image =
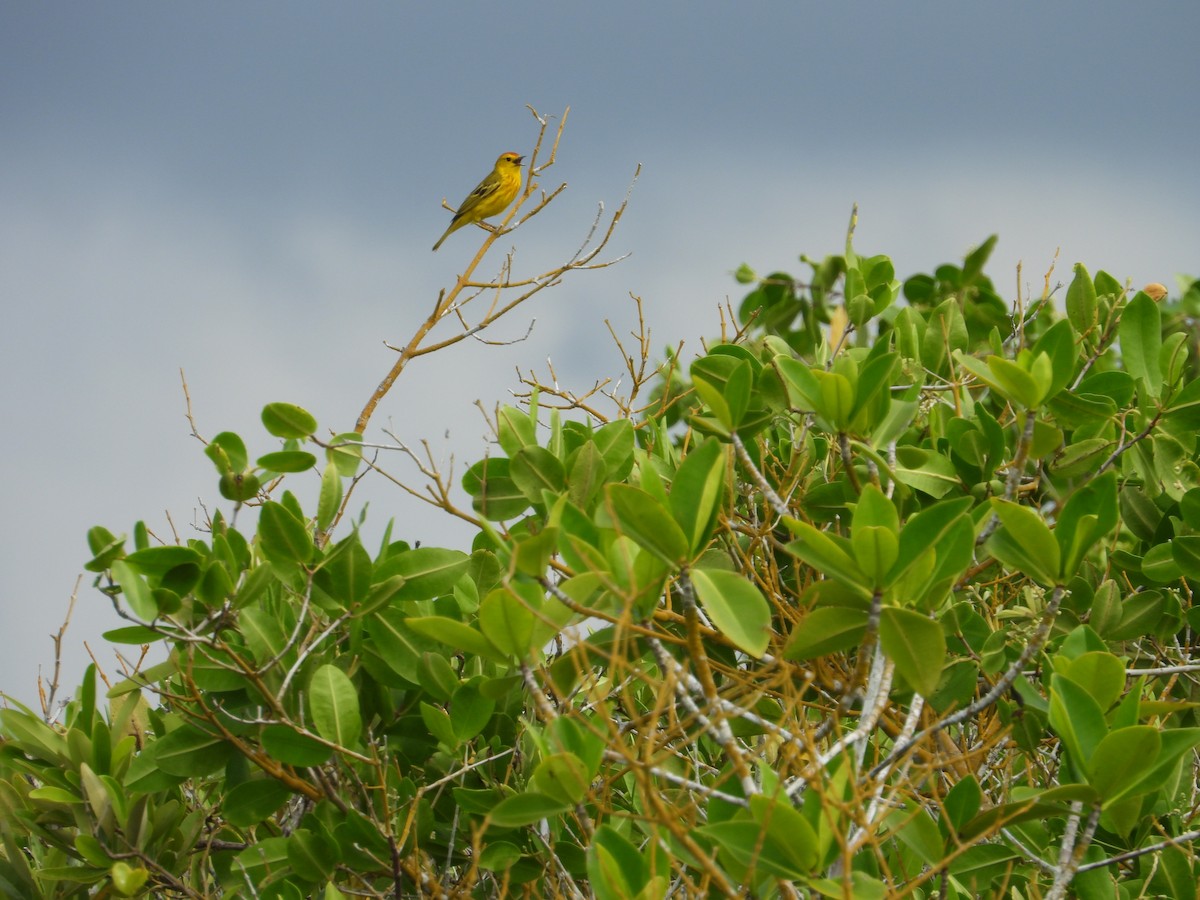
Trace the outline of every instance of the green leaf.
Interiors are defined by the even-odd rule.
[[[794,629],[782,655],[789,660],[806,660],[849,649],[858,645],[862,640],[865,633],[868,616],[867,610],[846,607],[829,606],[817,608],[808,614]]]
[[[853,529],[851,540],[856,560],[867,578],[877,587],[882,585],[886,574],[894,565],[898,557],[899,543],[895,533],[881,526],[860,526]]]
[[[535,768],[530,781],[530,786],[535,791],[560,802],[573,805],[578,803],[586,796],[589,786],[589,781],[586,770],[581,760],[567,751],[548,755],[541,760]]]
[[[498,442],[510,459],[518,454],[524,447],[537,445],[537,438],[536,434],[537,422],[536,410],[525,411],[511,406],[503,406],[498,413]]]
[[[225,796],[222,807],[224,818],[234,827],[245,828],[255,825],[265,820],[279,808],[290,796],[290,792],[281,782],[267,778],[260,778],[236,784]]]
[[[1192,580],[1200,580],[1200,535],[1181,535],[1169,541],[1173,560],[1183,575]]]
[[[309,704],[315,729],[320,736],[342,747],[351,748],[358,743],[362,730],[362,721],[358,700],[358,693],[351,679],[337,666],[326,663],[315,670],[309,685]]]
[[[818,837],[811,824],[786,798],[756,794],[749,798],[751,816],[763,830],[764,836],[759,864],[763,863],[780,872],[789,871],[809,873],[818,865]]]
[[[1096,650],[1087,652],[1064,664],[1059,673],[1086,690],[1093,698],[1101,710],[1108,710],[1116,701],[1124,690],[1126,678],[1125,666],[1121,660],[1109,652]]]
[[[821,401],[821,387],[814,370],[803,362],[787,356],[775,356],[772,363],[779,373],[788,392],[790,402],[793,407],[803,411],[816,411]]]
[[[733,356],[723,354],[712,353],[697,360],[690,366],[690,373],[696,393],[726,429],[732,431],[737,430],[748,408],[753,384],[753,370],[749,364]]]
[[[1159,306],[1145,294],[1140,292],[1125,306],[1120,319],[1118,331],[1124,368],[1132,376],[1142,382],[1149,396],[1158,399],[1162,386],[1162,375],[1160,367],[1160,352],[1162,345],[1162,327]]]
[[[913,610],[894,607],[885,607],[881,610],[880,625],[880,639],[884,652],[895,662],[896,669],[919,694],[926,697],[935,691],[941,676],[946,654],[945,635],[939,623]]]
[[[530,502],[536,505],[543,503],[543,490],[556,495],[566,489],[566,472],[562,463],[551,451],[536,445],[523,447],[512,459],[510,466],[510,474],[513,481]]]
[[[1178,393],[1171,397],[1164,419],[1168,423],[1193,431],[1200,430],[1200,377],[1188,383]]]
[[[153,578],[161,578],[173,569],[186,565],[199,565],[203,560],[199,553],[190,547],[180,546],[158,546],[136,551],[125,556],[123,561],[144,575]]]
[[[1051,361],[1052,379],[1045,400],[1053,398],[1069,385],[1074,379],[1078,357],[1075,334],[1069,321],[1064,319],[1057,322],[1044,332],[1031,349],[1035,358],[1044,352]]]
[[[295,473],[307,471],[316,465],[316,458],[313,454],[303,451],[278,451],[261,456],[256,461],[256,466],[267,471],[277,473]]]
[[[941,499],[955,489],[961,489],[961,481],[953,463],[945,456],[912,446],[897,447],[897,464],[893,471],[897,480],[906,486],[930,495],[936,499]]]
[[[1093,282],[1086,268],[1080,262],[1074,265],[1074,277],[1067,290],[1065,304],[1068,320],[1078,333],[1085,334],[1097,325],[1097,296]]]
[[[899,516],[895,505],[875,484],[866,484],[863,489],[855,508],[852,520],[852,530],[862,527],[880,527],[894,534],[899,533]]]
[[[1006,397],[1017,406],[1026,409],[1034,409],[1040,405],[1045,398],[1050,388],[1050,372],[1042,373],[1031,366],[1028,370],[1017,363],[1000,356],[988,356],[987,365],[997,386]],[[1047,359],[1041,355],[1032,359]]]
[[[458,620],[443,616],[424,616],[407,618],[404,623],[412,632],[431,639],[457,650],[499,662],[505,660],[506,656],[495,647],[485,634]]]
[[[600,449],[593,441],[588,441],[575,452],[569,462],[568,484],[570,501],[581,510],[591,510],[595,499],[605,483],[607,475],[607,467]]]
[[[207,733],[189,725],[185,725],[176,729],[154,743],[152,752],[154,765],[169,775],[196,777],[208,774],[222,767],[234,754],[234,748],[219,736]]]
[[[467,572],[470,566],[470,557],[461,551],[434,547],[419,547],[389,556],[384,562],[376,566],[373,577],[376,582],[398,575],[404,577],[404,584],[394,597],[396,601],[410,602],[431,599],[451,593],[458,582]]]
[[[530,502],[510,476],[510,459],[489,457],[472,465],[464,475],[462,482],[464,490],[472,499],[473,509],[492,521],[501,521],[516,517],[529,508]]]
[[[1158,757],[1161,747],[1161,738],[1157,729],[1147,725],[1135,725],[1114,730],[1102,738],[1096,746],[1094,753],[1087,761],[1089,781],[1097,790],[1106,806],[1131,794],[1136,786],[1142,783],[1147,769]],[[1159,789],[1160,784],[1145,785],[1146,791]]]
[[[152,590],[143,577],[125,560],[116,560],[111,565],[112,578],[121,587],[123,599],[135,616],[148,623],[158,617],[159,609]]]
[[[533,650],[534,614],[528,602],[508,587],[494,589],[482,602],[479,609],[479,619],[481,630],[500,652],[508,656],[523,660],[528,658]]]
[[[361,543],[358,532],[354,531],[330,549],[316,574],[317,583],[341,608],[345,609],[361,603],[366,599],[372,583],[372,565],[369,555]]]
[[[264,726],[260,739],[264,750],[280,762],[294,766],[311,767],[321,765],[332,756],[333,749],[311,737],[299,733],[289,726],[281,724]]]
[[[689,453],[680,465],[672,481],[669,503],[671,514],[682,531],[689,550],[688,557],[694,557],[707,545],[713,531],[721,504],[725,483],[726,449],[716,438],[710,437]]]
[[[617,419],[602,426],[592,434],[592,442],[604,462],[607,478],[614,480],[624,479],[632,470],[635,441],[633,423],[627,419]]]
[[[799,538],[783,547],[786,552],[801,559],[821,572],[843,584],[863,598],[869,598],[873,593],[871,581],[851,555],[831,536],[806,523],[785,517],[782,523]]]
[[[339,510],[343,496],[342,477],[339,472],[338,466],[333,462],[327,462],[322,474],[316,518],[318,528],[323,532],[328,530],[333,522]]]
[[[1061,561],[1059,546],[1042,517],[1032,510],[1007,500],[992,498],[993,509],[1003,526],[988,539],[987,546],[989,552],[1009,568],[1023,572],[1045,586],[1052,586],[1058,583]]]
[[[307,526],[282,505],[273,501],[264,503],[259,515],[258,532],[259,546],[267,560],[275,566],[290,567],[308,564],[313,556],[315,547]]]
[[[690,572],[698,601],[715,627],[737,647],[755,658],[760,658],[767,648],[770,638],[770,607],[757,586],[739,573],[722,570],[697,568]]]
[[[854,408],[854,389],[847,377],[835,372],[818,372],[816,374],[819,385],[819,394],[817,401],[816,413],[830,424],[836,431],[847,431],[850,425]]]
[[[1118,507],[1116,473],[1111,469],[1103,475],[1088,482],[1072,494],[1060,513],[1054,536],[1060,551],[1061,561],[1060,579],[1064,582],[1074,575],[1085,555],[1117,527],[1119,514]]]
[[[494,807],[487,818],[491,823],[502,828],[517,828],[533,824],[543,819],[553,818],[571,806],[559,800],[536,793],[527,792],[506,798]]]
[[[689,554],[689,543],[682,530],[661,503],[645,491],[632,485],[614,483],[606,486],[607,507],[619,532],[631,538],[640,546],[648,550],[670,565],[679,565],[687,561]]]
[[[337,843],[323,830],[313,831],[303,827],[292,832],[288,837],[288,846],[287,850],[288,862],[298,875],[308,881],[320,882],[330,878],[340,861]],[[345,900],[344,895],[328,884],[324,896],[325,900]]]
[[[317,432],[317,423],[311,414],[299,406],[288,403],[271,403],[262,410],[262,421],[267,431],[274,436],[285,439],[305,439]]]
[[[1068,678],[1056,674],[1051,676],[1051,685],[1049,709],[1049,722],[1061,739],[1078,771],[1083,773],[1098,744],[1109,731],[1102,711],[1089,692]]]
[[[872,356],[861,368],[855,390],[855,398],[850,418],[855,418],[883,391],[890,388],[892,375],[900,358],[899,353],[891,352]],[[882,347],[887,345],[882,342],[876,346]],[[869,426],[873,428],[877,423],[873,423]]]
[[[214,436],[206,446],[204,452],[213,462],[220,474],[245,472],[249,459],[245,445],[240,436],[232,432],[221,432]]]
[[[594,892],[597,900],[625,900],[638,896],[649,880],[650,874],[649,867],[637,848],[611,825],[605,824],[596,829],[587,851],[587,871],[589,885]]]
[[[885,580],[885,586],[893,585],[906,575],[912,566],[918,562],[927,550],[941,546],[943,540],[956,526],[972,505],[971,497],[963,497],[951,500],[944,500],[927,507],[909,519],[900,532],[898,559]]]
[[[326,462],[332,462],[337,466],[338,472],[343,478],[351,478],[355,475],[362,460],[362,435],[356,432],[349,432],[335,435],[326,450]]]

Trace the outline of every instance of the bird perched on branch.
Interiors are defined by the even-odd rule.
[[[520,190],[522,178],[521,173],[522,156],[512,152],[505,152],[497,159],[493,171],[482,181],[475,188],[459,206],[448,228],[432,249],[436,252],[447,237],[460,228],[498,214],[508,207]]]

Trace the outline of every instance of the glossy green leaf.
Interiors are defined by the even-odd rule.
[[[638,896],[650,878],[649,868],[638,849],[613,826],[604,824],[597,829],[587,850],[587,870],[589,885],[595,893],[597,900],[624,900]]]
[[[204,452],[214,463],[219,473],[223,474],[231,472],[240,473],[247,469],[249,460],[248,452],[243,441],[240,436],[232,432],[221,432],[214,436],[206,446]]]
[[[1080,262],[1074,265],[1074,276],[1067,290],[1065,304],[1068,320],[1078,333],[1085,334],[1097,325],[1097,299],[1096,290],[1087,269]]]
[[[431,639],[457,650],[497,661],[503,661],[506,657],[492,643],[484,633],[461,621],[444,616],[420,616],[405,619],[405,624],[412,633]]]
[[[1124,690],[1126,678],[1125,665],[1114,655],[1106,651],[1089,651],[1063,665],[1059,673],[1084,688],[1093,698],[1101,710],[1108,710],[1116,701]]]
[[[785,518],[783,524],[799,538],[783,547],[786,552],[799,558],[827,576],[835,579],[864,598],[869,598],[872,593],[871,581],[845,547],[829,535],[804,522]]]
[[[1088,482],[1073,493],[1064,506],[1059,516],[1054,536],[1060,551],[1061,564],[1060,577],[1064,582],[1074,575],[1086,554],[1112,532],[1118,524],[1118,507],[1116,473],[1111,469],[1103,475]]]
[[[1078,355],[1075,333],[1067,319],[1062,319],[1046,330],[1033,346],[1032,351],[1035,358],[1044,352],[1051,363],[1052,378],[1045,399],[1051,399],[1073,382],[1076,374]]]
[[[259,545],[265,557],[274,565],[285,567],[309,564],[315,549],[308,527],[280,503],[269,501],[264,503],[259,515],[258,532]]]
[[[326,450],[326,462],[333,462],[342,478],[350,478],[355,475],[362,460],[362,435],[356,432],[349,432],[335,435]]]
[[[1134,725],[1112,731],[1099,741],[1088,763],[1088,780],[1097,790],[1106,806],[1128,795],[1141,783],[1148,765],[1152,765],[1157,758],[1161,748],[1161,739],[1157,729],[1147,725]],[[1157,789],[1159,785],[1150,785],[1150,790]]]
[[[897,670],[914,689],[924,697],[933,693],[940,680],[946,654],[945,636],[939,623],[913,610],[895,607],[883,607],[880,617],[880,639],[883,650],[895,664]]]
[[[126,560],[115,560],[110,569],[114,581],[121,587],[122,597],[132,613],[142,621],[150,622],[157,618],[159,609],[152,590],[143,577]]]
[[[520,515],[529,508],[530,502],[510,476],[510,460],[502,458],[489,457],[471,466],[463,476],[462,484],[465,491],[472,499],[472,508],[491,521],[503,521]]]
[[[906,486],[930,495],[936,499],[941,499],[955,489],[961,489],[961,480],[952,462],[944,456],[913,446],[897,447],[897,464],[893,471],[896,479]]]
[[[246,828],[262,822],[275,812],[290,797],[290,792],[281,782],[268,778],[258,778],[238,784],[231,788],[225,797],[223,805],[223,815],[228,822],[235,827]]]
[[[517,828],[533,824],[543,819],[552,818],[569,808],[569,804],[541,794],[526,792],[509,797],[497,804],[492,810],[488,818],[491,823],[502,828]]]
[[[609,422],[594,431],[592,438],[592,443],[603,461],[607,478],[611,480],[620,480],[626,478],[632,469],[635,443],[633,422],[623,418]]]
[[[1082,773],[1099,743],[1109,731],[1101,709],[1089,692],[1071,680],[1058,675],[1052,675],[1049,710],[1049,722],[1058,734],[1069,753],[1075,766]]]
[[[918,563],[923,553],[931,548],[937,548],[973,504],[969,496],[950,500],[944,500],[922,510],[907,521],[900,533],[898,559],[885,580],[885,586],[891,586],[907,574],[912,566]]]
[[[512,406],[502,406],[497,415],[498,442],[506,455],[511,459],[517,455],[524,447],[537,445],[537,420],[535,411],[525,411]]]
[[[772,361],[787,389],[790,402],[797,409],[805,411],[816,411],[821,402],[821,387],[814,370],[803,362],[786,356],[778,356]]]
[[[358,693],[351,679],[337,666],[326,663],[315,670],[309,684],[309,705],[315,729],[320,736],[342,747],[355,747],[362,733],[362,721],[358,699]]]
[[[531,777],[530,786],[534,791],[566,804],[575,804],[583,800],[587,793],[590,784],[584,764],[574,754],[563,752],[548,755],[541,760],[535,768]]]
[[[1043,519],[1037,512],[1015,503],[994,497],[992,503],[994,511],[1003,525],[988,539],[987,546],[989,552],[1009,568],[1023,572],[1045,586],[1057,584],[1061,567],[1061,557],[1058,543]]]
[[[305,439],[317,432],[317,423],[310,413],[296,405],[288,403],[272,403],[263,408],[261,417],[266,430],[274,436],[285,439]]]
[[[512,459],[510,465],[510,475],[513,481],[529,501],[535,505],[542,503],[544,491],[554,494],[562,492],[566,485],[566,471],[561,461],[550,451],[536,445],[531,445],[522,448]]]
[[[723,497],[727,456],[725,448],[716,438],[708,438],[686,456],[678,469],[672,482],[669,503],[672,516],[683,532],[690,556],[694,557],[707,545],[714,528]]]
[[[467,572],[470,565],[470,557],[461,551],[434,547],[420,547],[395,554],[376,567],[372,576],[377,582],[396,575],[403,576],[404,584],[395,596],[396,600],[405,602],[426,600],[451,593],[455,585]]]
[[[668,564],[679,565],[686,561],[689,555],[689,545],[687,537],[671,515],[660,503],[644,490],[627,484],[609,484],[606,489],[607,506],[619,532],[633,539],[637,544],[653,553]]]
[[[313,454],[303,451],[278,451],[261,456],[256,461],[256,466],[269,472],[282,473],[295,473],[307,471],[316,464],[316,458]]]
[[[737,647],[753,657],[760,658],[765,651],[770,641],[770,607],[757,586],[739,573],[721,570],[696,568],[690,572],[697,598],[705,613],[716,628]]]
[[[262,748],[278,761],[290,765],[308,767],[321,765],[331,757],[333,749],[312,737],[300,733],[287,725],[275,724],[264,727],[261,736]]]
[[[861,643],[866,629],[868,614],[865,609],[832,606],[817,608],[809,613],[794,629],[782,654],[787,659],[802,660],[815,658],[854,647]]]
[[[1170,398],[1165,418],[1167,422],[1193,431],[1200,430],[1200,378],[1191,381]]]
[[[153,760],[158,768],[171,775],[195,777],[209,773],[225,765],[234,753],[234,748],[219,736],[207,733],[188,724],[172,731],[153,745]]]
[[[319,493],[316,519],[318,528],[323,532],[328,530],[338,514],[343,497],[343,484],[337,465],[329,461],[323,469]]]
[[[729,430],[737,430],[749,406],[751,389],[753,384],[753,373],[749,364],[732,356],[712,353],[693,362],[690,371],[694,389],[720,422]]]
[[[1158,305],[1145,294],[1140,292],[1126,304],[1121,316],[1118,330],[1120,341],[1122,359],[1126,371],[1137,380],[1141,381],[1150,397],[1159,398],[1162,386],[1162,375],[1160,365],[1160,352],[1162,345],[1162,330],[1161,317]]]
[[[490,593],[482,602],[479,609],[479,618],[481,629],[491,643],[503,654],[525,660],[533,650],[534,614],[530,606],[525,600],[508,588],[498,588]]]

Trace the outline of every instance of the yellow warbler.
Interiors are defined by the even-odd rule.
[[[493,170],[467,197],[460,205],[446,231],[432,248],[435,252],[450,234],[466,225],[479,222],[503,211],[513,201],[521,187],[521,167],[523,156],[507,151],[497,159]]]

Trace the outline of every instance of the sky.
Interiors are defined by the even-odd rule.
[[[483,414],[522,389],[516,370],[544,372],[550,360],[561,384],[577,391],[622,373],[607,327],[626,337],[639,321],[631,295],[640,296],[655,355],[683,340],[688,359],[719,329],[718,306],[747,292],[730,274],[744,261],[760,272],[807,272],[798,257],[840,253],[852,204],[858,203],[857,251],[889,254],[902,278],[960,258],[993,232],[1001,238],[987,270],[1004,298],[1052,284],[1069,282],[1076,261],[1135,285],[1200,274],[1200,120],[1198,116],[1200,3],[807,2],[513,3],[0,4],[0,419],[5,425],[0,502],[7,523],[0,549],[0,691],[28,704],[54,665],[53,642],[87,558],[88,527],[129,534],[139,519],[163,540],[195,538],[206,511],[230,510],[187,419],[181,369],[199,434],[238,431],[256,456],[277,448],[258,420],[265,403],[288,400],[312,411],[324,430],[346,431],[395,358],[384,343],[404,344],[479,246],[481,231],[463,228],[431,254],[450,213],[502,151],[530,152],[538,131],[528,104],[554,124],[571,107],[556,164],[538,180],[565,193],[494,249],[480,272],[494,272],[505,248],[516,248],[514,276],[536,274],[571,255],[587,233],[600,203],[612,211],[643,167],[605,258],[629,257],[543,292],[485,335],[415,362],[380,405],[366,437],[428,443],[439,465],[456,474],[489,451]],[[465,548],[471,531],[377,477],[360,490],[369,542],[392,519],[396,538]],[[64,640],[61,697],[71,694],[91,653],[111,679],[119,667],[100,633],[122,624],[86,575]],[[414,465],[393,451],[383,465],[408,484],[422,484]],[[297,478],[287,485],[311,502],[316,480]]]

